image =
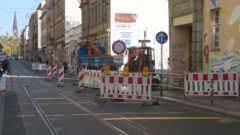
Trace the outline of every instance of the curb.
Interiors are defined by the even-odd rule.
[[[166,100],[172,102],[185,105],[196,108],[201,109],[202,109],[216,113],[218,113],[228,116],[238,118],[240,118],[240,112],[234,111],[226,111],[226,109],[217,107],[204,105],[197,103],[193,103],[179,99],[163,96],[161,97],[157,96],[153,96],[153,98],[158,99]]]

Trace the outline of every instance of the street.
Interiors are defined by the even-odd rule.
[[[46,75],[46,71],[32,71],[30,62],[22,60],[12,60],[10,64],[11,73],[7,77],[7,90],[2,103],[4,108],[3,107],[2,131],[0,130],[2,135],[87,135],[159,135],[231,135],[238,135],[240,132],[240,121],[233,118],[226,117],[222,115],[173,103],[163,100],[159,100],[159,105],[144,105],[140,102],[132,101],[98,101],[97,94],[98,89],[90,89],[86,88],[81,91],[78,90],[77,86],[73,85],[77,75],[65,75],[64,86],[59,88],[57,79],[47,80]]]

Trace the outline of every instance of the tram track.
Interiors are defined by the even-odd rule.
[[[39,104],[37,102],[32,94],[28,91],[27,86],[25,86],[23,82],[24,80],[25,79],[18,78],[18,80],[23,88],[25,92],[31,101],[37,111],[43,122],[47,127],[52,135],[59,135],[58,133],[47,117],[44,112],[41,108]],[[87,114],[92,116],[99,121],[117,133],[117,134],[122,135],[128,135],[128,134],[108,122],[103,120],[103,119],[96,115],[92,112],[83,106],[66,96],[61,93],[56,93],[68,101],[73,104],[77,107],[82,110]],[[44,84],[41,80],[37,79],[42,85],[43,86],[47,88],[48,89],[52,89],[48,86],[44,85]],[[16,69],[14,67],[11,62],[11,64],[16,75],[17,75]],[[24,70],[25,72],[29,74],[30,73]],[[21,66],[23,65],[18,65]]]
[[[18,77],[19,78],[17,78],[25,92],[32,103],[32,104],[36,110],[41,119],[44,124],[49,130],[49,131],[51,134],[52,135],[59,135],[57,131],[56,131],[51,123],[47,117],[44,112],[39,105],[31,93],[29,92],[24,84],[22,84],[23,79],[22,79]],[[11,64],[12,68],[15,74],[17,75],[16,69],[15,68],[11,62]],[[12,86],[13,88],[12,78],[11,81]]]

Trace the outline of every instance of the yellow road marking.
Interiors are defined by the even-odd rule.
[[[219,120],[224,118],[218,117],[122,117],[120,118],[104,118],[104,120],[109,121],[125,120]]]
[[[31,114],[27,115],[16,115],[16,117],[35,117],[35,115]]]
[[[49,105],[54,103],[38,103],[41,105]]]
[[[60,100],[65,98],[34,98],[37,100]]]
[[[167,114],[182,114],[182,112],[164,112]]]
[[[66,104],[72,104],[68,102],[64,102],[62,103],[56,103],[59,104],[63,104],[61,105]]]
[[[48,117],[61,117],[65,116],[61,114],[58,114],[54,115],[45,115]]]
[[[64,102],[62,103],[40,103],[38,104],[45,105],[56,105],[57,104],[61,105],[72,104],[68,102]]]
[[[100,116],[112,115],[112,113],[96,113],[93,115]]]
[[[77,102],[80,104],[90,104],[92,102]]]
[[[72,114],[72,116],[88,116],[90,114]]]
[[[137,114],[139,113],[133,112],[121,112],[118,114]]]
[[[20,103],[20,105],[28,105],[30,103]]]
[[[161,112],[145,112],[142,114],[161,114]]]

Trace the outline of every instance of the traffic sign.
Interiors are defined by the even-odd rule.
[[[165,44],[168,40],[168,36],[166,32],[162,31],[161,31],[157,33],[156,38],[157,42],[160,44]]]
[[[126,49],[126,45],[123,41],[119,40],[118,40],[114,42],[112,46],[112,49],[114,53],[118,54],[122,54]]]
[[[117,56],[114,56],[114,63],[117,64],[123,64],[123,56],[119,55],[115,55]]]

